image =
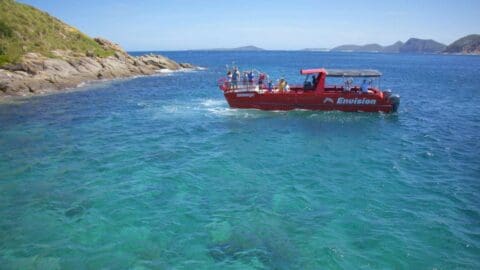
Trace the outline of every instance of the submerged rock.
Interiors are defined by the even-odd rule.
[[[85,209],[81,206],[76,206],[78,207],[71,208],[65,212],[65,216],[70,218],[83,214],[83,213]]]
[[[223,243],[229,240],[231,236],[232,232],[232,228],[229,222],[225,221],[223,221],[223,222],[210,224],[208,227],[210,228],[210,234],[211,238],[214,243]]]

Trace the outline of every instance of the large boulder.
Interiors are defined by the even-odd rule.
[[[117,44],[103,38],[98,37],[93,39],[105,49],[108,50],[112,50],[125,53],[125,51]]]
[[[144,63],[144,64],[153,66],[158,68],[159,69],[164,69],[177,70],[181,68],[181,66],[176,62],[166,57],[160,55],[156,55],[150,54],[151,55],[147,55],[139,57],[138,60]]]

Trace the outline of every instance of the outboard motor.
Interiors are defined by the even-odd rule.
[[[398,108],[400,104],[400,96],[398,94],[394,94],[389,96],[389,100],[392,105],[392,112],[397,112]]]
[[[386,89],[384,92],[383,90],[384,98],[387,100],[392,104],[392,112],[396,112],[397,111],[400,104],[400,96],[397,94],[392,94],[391,90],[390,89]]]

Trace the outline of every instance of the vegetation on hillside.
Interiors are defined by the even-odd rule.
[[[0,0],[0,66],[9,63],[14,63],[19,62],[21,58],[25,53],[32,52],[36,52],[48,57],[53,57],[52,50],[68,50],[85,56],[86,52],[102,57],[113,55],[114,51],[105,49],[96,42],[78,30],[43,12],[33,7],[10,0]]]

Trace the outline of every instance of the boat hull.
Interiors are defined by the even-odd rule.
[[[387,113],[394,112],[399,105],[392,103],[390,99],[381,92],[376,94],[356,92],[349,93],[345,92],[330,92],[318,93],[314,91],[306,91],[274,92],[266,92],[260,93],[256,91],[243,92],[225,91],[224,95],[230,107],[246,109],[250,108],[264,110],[291,110],[296,109],[315,110],[330,111],[335,110],[349,112],[383,112]]]

